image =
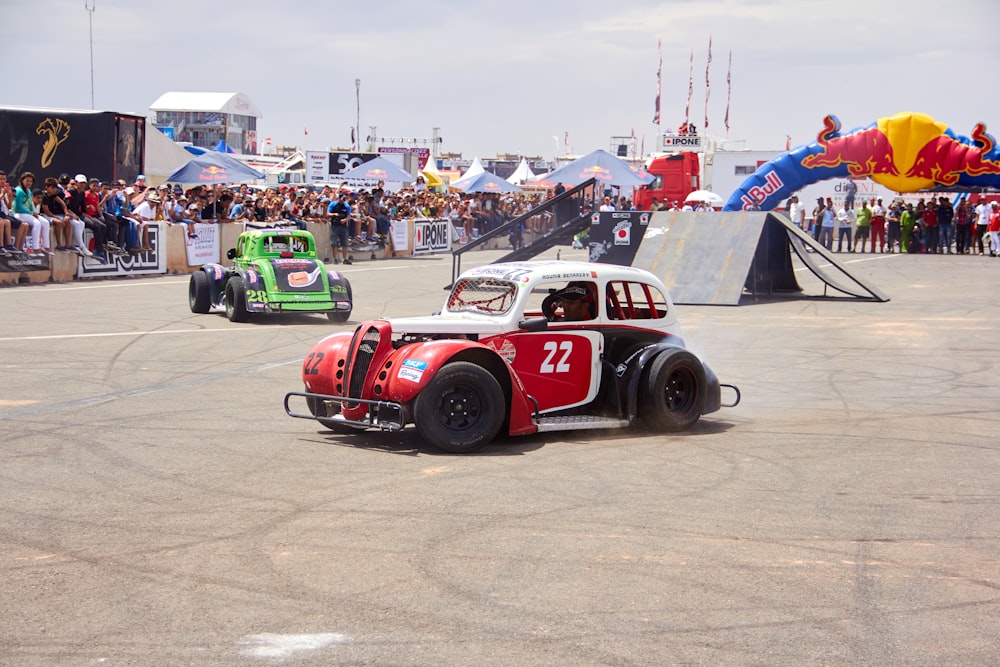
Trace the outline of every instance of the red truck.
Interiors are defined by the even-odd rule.
[[[679,152],[655,157],[647,168],[647,172],[655,177],[652,182],[636,190],[634,201],[637,210],[648,210],[654,198],[670,207],[673,201],[683,204],[685,197],[690,193],[700,188],[700,178],[699,155],[693,152]]]

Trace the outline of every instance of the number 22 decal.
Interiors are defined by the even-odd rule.
[[[316,353],[310,352],[304,364],[304,374],[309,375],[319,375],[319,367],[320,363],[324,357],[324,353],[320,352]]]
[[[572,341],[562,341],[560,344],[555,341],[549,341],[544,344],[543,349],[548,353],[541,365],[540,369],[540,373],[565,373],[570,372],[570,366],[567,360],[572,353],[573,345]],[[554,366],[552,362],[558,351],[562,351],[562,355],[559,360]]]

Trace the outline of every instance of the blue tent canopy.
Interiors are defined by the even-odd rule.
[[[518,192],[522,189],[489,172],[483,172],[452,186],[466,193]]]
[[[416,178],[386,158],[379,156],[360,165],[338,177],[339,178],[348,179],[352,178],[374,180],[401,182],[413,182]]]
[[[229,146],[225,140],[220,140],[212,149],[219,152],[232,154],[236,152]]]
[[[560,182],[569,187],[578,185],[591,178],[595,178],[599,183],[621,187],[640,186],[650,182],[654,177],[648,174],[644,177],[638,176],[628,163],[603,150],[598,149],[543,176],[537,183],[553,186]]]
[[[235,183],[256,180],[262,180],[266,178],[264,174],[223,153],[209,151],[199,156],[195,157],[164,180],[168,182],[184,184],[196,184]]]

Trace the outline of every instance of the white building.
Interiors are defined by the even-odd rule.
[[[241,93],[191,92],[166,92],[149,107],[154,114],[152,123],[174,141],[187,142],[203,148],[216,149],[223,140],[235,153],[254,155],[258,153],[257,120],[263,115],[247,96]]]

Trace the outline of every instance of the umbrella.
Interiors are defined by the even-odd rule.
[[[166,178],[166,182],[185,184],[199,184],[232,183],[254,180],[262,180],[266,178],[265,174],[259,172],[244,164],[238,160],[223,153],[209,151],[201,155],[193,158]]]
[[[576,186],[591,178],[595,178],[601,183],[607,185],[614,185],[622,187],[643,185],[653,180],[653,177],[647,174],[644,178],[634,172],[628,163],[603,150],[598,149],[543,176],[537,183],[550,186],[560,182],[569,187]]]
[[[351,178],[399,182],[413,182],[416,178],[391,161],[383,157],[379,156],[358,166],[342,174],[338,178],[350,179]]]
[[[483,172],[468,179],[462,179],[462,182],[454,184],[451,186],[466,193],[477,193],[481,192],[490,193],[513,192],[521,191],[520,188],[489,172]]]
[[[722,197],[715,193],[705,190],[696,190],[687,195],[685,199],[685,203],[696,203],[705,202],[714,207],[722,207],[724,204]]]

